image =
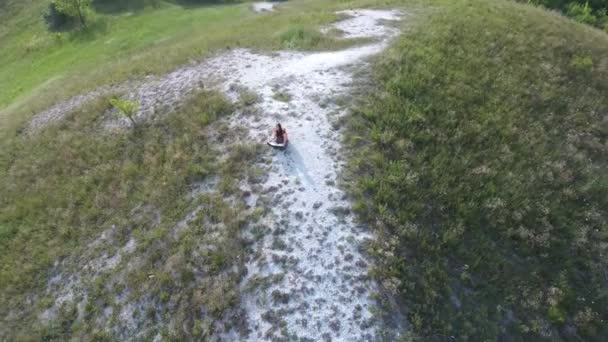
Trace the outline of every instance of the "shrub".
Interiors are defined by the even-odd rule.
[[[574,3],[570,3],[567,8],[566,14],[571,17],[575,20],[579,22],[591,25],[595,25],[597,22],[597,18],[592,14],[592,10],[588,2],[584,4]]]
[[[137,122],[135,119],[138,109],[138,103],[133,101],[125,100],[117,98],[113,98],[108,102],[115,108],[119,111],[121,115],[129,119],[129,120],[135,128],[137,126]]]
[[[75,18],[81,26],[81,27],[86,28],[86,23],[87,15],[92,0],[53,0],[54,5],[55,3],[56,10],[70,17]]]
[[[49,30],[55,32],[63,31],[71,29],[75,24],[77,22],[77,18],[69,16],[62,12],[58,11],[57,7],[55,2],[50,2],[47,9],[43,14],[43,17],[46,23]]]
[[[566,316],[564,312],[557,306],[551,306],[548,311],[548,316],[550,320],[554,323],[558,324],[562,324],[566,321]]]
[[[592,70],[593,66],[593,61],[591,57],[589,56],[585,56],[577,55],[572,58],[571,65],[576,71],[581,72],[589,72]]]

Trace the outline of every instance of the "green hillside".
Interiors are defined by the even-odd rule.
[[[0,13],[0,90],[0,135],[20,125],[34,113],[43,110],[56,101],[105,84],[115,83],[149,74],[163,74],[194,59],[200,59],[222,49],[241,47],[275,50],[284,47],[294,33],[303,32],[310,36],[318,25],[336,20],[333,8],[350,4],[330,4],[317,0],[296,2],[285,7],[283,11],[261,15],[249,10],[250,3],[212,4],[203,1],[201,5],[183,5],[170,1],[157,1],[155,6],[148,6],[135,11],[106,12],[90,11],[89,29],[63,32],[49,32],[42,17],[49,1],[37,0],[21,1],[5,0],[8,4]],[[318,49],[335,48],[345,44],[331,39],[301,39],[290,47],[306,49]]]
[[[376,270],[386,287],[398,295],[417,336],[423,340],[494,340],[508,336],[517,340],[604,340],[608,335],[608,262],[606,258],[608,239],[608,34],[536,8],[504,1],[444,1],[403,37],[376,65],[376,90],[355,111],[347,140],[353,149],[349,177],[355,182],[356,210],[384,237],[372,248],[381,261]]]
[[[372,227],[378,238],[368,246],[376,262],[373,271],[388,324],[377,339],[427,341],[606,341],[608,335],[608,39],[600,0],[594,2],[595,27],[530,4],[505,0],[290,0],[275,12],[255,13],[248,2],[133,1],[126,7],[94,7],[88,14],[88,28],[50,33],[41,15],[49,7],[46,0],[0,0],[0,341],[107,341],[131,339],[210,340],[224,329],[243,329],[239,284],[247,272],[243,266],[251,244],[268,230],[260,221],[269,211],[271,195],[254,207],[245,206],[240,181],[259,186],[262,168],[272,160],[260,146],[242,142],[247,133],[228,125],[225,120],[240,111],[253,113],[258,89],[245,89],[235,103],[214,89],[196,91],[168,115],[141,122],[132,129],[106,130],[111,97],[125,94],[103,95],[37,132],[26,130],[30,118],[53,104],[98,87],[163,74],[183,65],[241,46],[263,52],[332,50],[363,43],[357,39],[337,39],[339,32],[320,33],[319,28],[340,18],[336,10],[354,8],[396,8],[404,10],[403,33],[355,81],[360,89],[345,101],[353,111],[334,125],[345,124],[344,143],[348,165],[343,176],[358,220]],[[121,308],[134,311],[139,336],[121,335]],[[195,227],[180,235],[175,232],[188,217]],[[535,1],[568,12],[567,2]],[[115,268],[108,272],[97,261],[111,262],[118,256]],[[61,292],[61,286],[83,289],[78,293]],[[253,237],[243,236],[243,227],[252,225]],[[257,278],[260,288],[277,279]],[[74,301],[57,302],[56,292]],[[279,249],[289,242],[276,239]],[[279,296],[271,301],[290,300]]]

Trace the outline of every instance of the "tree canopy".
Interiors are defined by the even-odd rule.
[[[522,2],[528,2],[548,8],[560,10],[568,16],[577,21],[596,26],[608,30],[608,18],[607,14],[608,8],[608,2],[605,0],[524,0],[518,0]]]

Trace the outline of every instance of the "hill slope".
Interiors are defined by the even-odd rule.
[[[443,340],[448,336],[476,340],[503,337],[601,340],[608,335],[608,265],[606,257],[608,237],[608,34],[570,21],[537,8],[504,1],[459,1],[440,4],[424,23],[405,36],[380,61],[376,70],[376,89],[355,113],[348,141],[354,149],[350,169],[357,210],[384,238],[374,249],[381,262],[377,270],[385,285],[399,296],[416,333],[424,339]]]
[[[398,25],[398,11],[345,11],[335,15],[314,14],[309,18],[342,17],[338,24],[312,29],[301,23],[267,39],[266,44],[278,40],[293,50],[267,54],[241,48],[218,52],[214,57],[185,65],[165,75],[148,77],[86,92],[35,115],[33,120],[3,145],[0,184],[5,191],[0,203],[0,302],[0,317],[0,339],[85,340],[120,339],[228,340],[354,338],[377,335],[379,323],[375,317],[374,282],[368,275],[370,263],[360,245],[370,237],[362,226],[353,223],[348,202],[336,182],[341,164],[336,153],[340,140],[331,122],[345,113],[337,98],[349,94],[353,68],[363,67],[366,59],[386,48],[390,39],[400,31],[388,25]],[[292,142],[286,151],[261,150],[277,120],[287,127]],[[138,104],[133,122],[121,117],[112,104],[115,97]],[[317,48],[334,40],[336,51],[296,52],[295,48]],[[293,10],[283,6],[274,13],[257,14],[263,18],[283,17]]]
[[[608,245],[606,153],[608,133],[608,39],[606,34],[534,7],[499,0],[359,0],[353,1],[293,0],[272,12],[254,13],[247,4],[181,7],[170,1],[137,12],[93,13],[90,31],[55,35],[47,33],[39,17],[44,1],[9,2],[10,19],[0,22],[0,189],[0,340],[89,340],[338,339],[411,337],[420,340],[603,340],[607,336],[608,266],[605,256]],[[270,151],[261,147],[276,120],[285,122],[293,140],[286,151]],[[129,124],[108,101],[115,96],[140,102],[137,124]],[[396,27],[407,29],[384,56],[378,58],[370,86],[367,58],[385,48]],[[404,26],[395,22],[395,12],[340,12],[336,10],[363,6],[403,8]],[[339,139],[344,136],[349,151],[345,185],[355,200],[350,202],[338,181],[344,160]],[[376,302],[386,304],[389,326],[377,315]],[[66,106],[65,99],[77,94],[86,95],[76,106]],[[31,126],[50,111],[59,115]],[[352,92],[355,81],[361,81],[360,92]],[[302,50],[338,50],[318,53]]]

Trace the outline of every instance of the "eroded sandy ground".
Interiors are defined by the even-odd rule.
[[[271,56],[258,55],[245,50],[238,50],[208,61],[209,68],[225,80],[223,89],[234,98],[239,95],[230,90],[242,87],[253,90],[261,95],[261,116],[235,116],[232,126],[248,127],[253,142],[263,142],[276,122],[281,122],[288,131],[291,144],[286,151],[275,151],[271,165],[268,169],[269,178],[263,186],[263,194],[253,194],[252,205],[262,196],[269,197],[273,213],[266,222],[269,233],[257,244],[255,253],[247,263],[248,275],[243,284],[243,303],[248,316],[251,341],[276,337],[295,337],[316,340],[372,340],[376,334],[374,318],[371,311],[374,304],[369,295],[377,289],[368,276],[369,262],[361,251],[363,241],[371,237],[366,230],[355,223],[350,212],[350,204],[336,184],[341,165],[339,154],[340,134],[333,129],[330,120],[342,115],[343,110],[332,101],[348,93],[352,80],[354,67],[360,67],[366,58],[380,52],[397,32],[383,24],[385,20],[396,20],[399,14],[394,11],[361,10],[343,12],[352,17],[335,25],[348,37],[371,37],[380,40],[376,43],[340,51],[309,54],[284,52]],[[264,279],[264,286],[254,286]]]
[[[368,275],[370,263],[362,249],[365,240],[374,237],[353,220],[349,203],[337,184],[343,161],[339,158],[341,134],[331,124],[347,111],[334,101],[351,92],[354,71],[365,66],[368,58],[382,51],[399,32],[388,22],[400,20],[400,12],[387,10],[355,10],[341,12],[349,18],[330,26],[343,32],[344,37],[375,38],[375,43],[332,52],[308,53],[280,52],[268,56],[241,49],[233,50],[195,65],[186,66],[162,77],[152,77],[139,82],[104,88],[57,105],[36,116],[30,124],[30,132],[34,132],[49,123],[60,119],[70,110],[97,96],[113,93],[123,93],[140,103],[140,117],[154,117],[155,113],[169,111],[189,94],[203,87],[218,87],[237,102],[244,89],[258,94],[259,102],[254,106],[257,114],[240,113],[229,118],[231,127],[245,127],[250,135],[242,138],[245,143],[263,144],[278,121],[289,131],[290,145],[286,151],[272,151],[272,163],[259,165],[269,176],[256,190],[242,184],[249,194],[247,200],[250,206],[271,206],[271,212],[263,222],[245,234],[260,235],[246,264],[248,272],[241,285],[242,303],[249,331],[245,337],[240,330],[227,332],[221,339],[254,341],[287,338],[354,341],[375,339],[378,325],[373,314],[374,302],[369,296],[378,289]],[[125,125],[127,121],[109,120],[107,127]]]

